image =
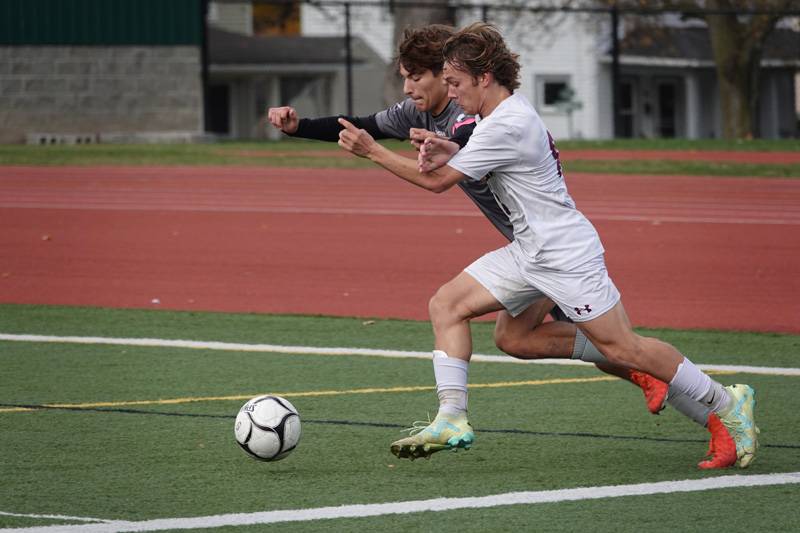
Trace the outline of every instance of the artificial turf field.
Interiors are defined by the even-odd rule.
[[[9,305],[0,306],[0,364],[0,531],[314,531],[670,531],[800,531],[800,430],[797,394],[800,336],[733,332],[640,330],[673,343],[697,363],[795,369],[791,372],[715,374],[722,383],[746,382],[756,387],[762,448],[750,469],[702,472],[694,466],[706,452],[706,432],[669,409],[657,417],[647,414],[639,390],[586,366],[525,365],[475,361],[470,370],[470,418],[477,431],[477,444],[470,452],[439,453],[430,460],[400,461],[388,452],[389,443],[403,435],[400,431],[436,408],[429,358],[364,356],[301,354],[291,346],[338,347],[428,352],[432,343],[429,323],[412,321]],[[160,146],[0,147],[0,165],[249,165],[363,167],[370,163],[340,155],[335,145],[301,142]],[[233,440],[233,417],[247,398],[264,393],[283,394],[301,411],[304,432],[298,449],[282,462],[261,464],[244,455]],[[728,161],[622,161],[567,161],[567,171],[799,178],[799,163],[739,163]],[[798,151],[797,140],[780,142],[644,141],[560,144],[560,148]],[[496,355],[489,323],[473,325],[476,353]],[[233,343],[224,349],[178,347],[165,341],[179,339]],[[65,342],[75,336],[124,339],[117,344]],[[135,346],[129,339],[156,338],[152,346]],[[254,344],[282,345],[285,349],[252,348]],[[286,510],[281,523],[269,512]]]
[[[799,529],[800,473],[790,483],[655,494],[505,505],[511,492],[567,490],[584,487],[601,497],[608,486],[710,480],[736,475],[754,476],[800,472],[800,430],[796,389],[800,376],[745,373],[716,375],[724,383],[746,382],[757,388],[757,420],[762,429],[760,454],[751,469],[704,472],[694,467],[706,450],[706,431],[669,410],[656,417],[647,413],[639,390],[586,366],[526,365],[475,361],[470,368],[470,417],[478,435],[475,448],[466,452],[435,454],[430,460],[406,461],[392,457],[387,448],[414,421],[436,411],[430,360],[412,357],[297,354],[292,346],[365,348],[410,351],[428,351],[433,340],[427,322],[9,305],[0,305],[0,334],[206,341],[287,346],[285,352],[116,344],[60,342],[56,339],[0,340],[0,458],[0,528],[19,529],[63,525],[95,531],[177,529],[248,531],[439,531],[456,528],[461,531],[790,531]],[[671,342],[699,364],[797,368],[800,336],[725,332],[641,330]],[[233,418],[248,397],[266,393],[284,394],[300,410],[304,431],[298,449],[282,462],[260,463],[244,455],[233,440]],[[292,521],[229,526],[232,515],[343,506],[496,496],[484,509],[467,504],[461,509],[310,520],[300,511],[288,513]],[[494,355],[490,323],[474,324],[475,352]],[[135,522],[124,527],[111,521]]]

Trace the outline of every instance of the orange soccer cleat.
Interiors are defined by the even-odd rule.
[[[711,435],[708,451],[706,455],[707,459],[697,464],[700,469],[711,469],[726,468],[734,465],[737,460],[737,452],[735,442],[725,426],[716,414],[712,413],[709,415],[707,427]]]
[[[648,410],[653,414],[657,414],[665,408],[668,395],[668,384],[655,378],[648,374],[634,370],[629,370],[629,377],[632,382],[641,388],[645,397]]]

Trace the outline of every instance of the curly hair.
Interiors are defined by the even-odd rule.
[[[455,27],[439,24],[431,24],[418,29],[410,28],[405,29],[399,47],[399,52],[396,58],[397,66],[401,66],[411,74],[423,74],[427,69],[437,76],[442,70],[444,61],[442,50],[445,43],[455,32]]]
[[[459,30],[450,37],[445,44],[443,50],[444,59],[458,69],[470,73],[474,78],[487,73],[492,73],[499,84],[507,88],[512,92],[519,87],[519,75],[520,67],[518,54],[512,53],[507,47],[499,31],[493,25],[477,22]]]

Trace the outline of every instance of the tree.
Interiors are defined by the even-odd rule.
[[[764,44],[782,17],[780,11],[787,11],[798,0],[685,0],[627,1],[604,0],[605,5],[617,4],[619,8],[675,9],[682,12],[686,18],[698,18],[704,20],[708,28],[717,75],[722,119],[722,134],[725,139],[751,138],[757,135],[757,114],[759,98],[759,77]]]
[[[716,14],[704,16],[708,25],[718,79],[723,125],[723,136],[728,139],[737,138],[750,138],[757,134],[757,115],[759,96],[759,76],[764,44],[781,17],[774,14],[757,14],[745,16],[733,14]],[[727,9],[741,7],[777,9],[788,9],[790,0],[739,1],[733,0],[709,0],[709,9]]]

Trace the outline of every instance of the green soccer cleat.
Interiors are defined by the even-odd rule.
[[[726,415],[719,414],[720,419],[727,429],[735,443],[737,459],[736,465],[742,468],[746,468],[753,462],[758,446],[758,438],[759,428],[755,425],[753,412],[756,405],[754,389],[748,385],[738,384],[726,387],[731,398],[732,406]]]
[[[460,448],[469,449],[475,441],[475,436],[472,428],[467,419],[466,415],[452,415],[439,413],[433,421],[420,421],[414,422],[413,427],[409,429],[410,436],[395,442],[391,444],[391,452],[399,458],[409,458],[413,460],[420,457],[428,458],[435,452],[449,449],[455,451]]]

